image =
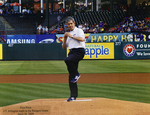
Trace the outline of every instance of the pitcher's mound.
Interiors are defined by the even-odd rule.
[[[17,104],[4,107],[1,107],[0,110],[0,115],[150,115],[150,104],[134,102],[124,101],[116,100],[112,99],[98,98],[79,98],[75,101],[71,102],[66,102],[66,99],[43,99],[35,100]]]

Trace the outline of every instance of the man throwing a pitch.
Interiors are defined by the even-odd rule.
[[[71,32],[65,32],[64,36],[64,40],[62,46],[63,49],[66,49],[68,47],[70,51],[67,58],[64,60],[67,66],[67,67],[69,74],[69,81],[70,93],[71,91],[70,98],[66,101],[72,101],[76,100],[77,95],[78,97],[78,92],[77,81],[80,77],[80,75],[78,71],[78,67],[79,61],[83,59],[85,52],[84,47],[85,49],[85,36],[83,30],[76,27],[75,28],[75,23],[74,18],[70,17],[69,16],[66,20],[66,24],[68,27],[70,31]]]

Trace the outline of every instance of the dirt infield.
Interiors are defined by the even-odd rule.
[[[88,98],[84,99],[79,99],[76,101],[72,102],[68,102],[64,101],[67,99],[43,99],[35,100],[18,104],[13,105],[5,107],[0,108],[0,115],[149,115],[150,113],[150,104],[141,103],[124,101],[115,100],[111,99],[99,98]]]
[[[101,74],[81,74],[81,78],[79,79],[78,83],[118,83],[135,84],[150,84],[150,73],[106,73],[108,74],[105,73]],[[68,83],[68,74],[45,74],[43,75],[0,75],[0,83]]]
[[[93,98],[79,99],[78,97],[77,101],[72,102],[68,102],[64,101],[67,99],[42,99],[21,103],[0,108],[0,115],[146,115],[150,114],[150,104],[134,102],[115,100],[111,99],[99,98]],[[79,79],[78,83],[116,83],[137,84],[150,84],[150,73],[112,73],[110,74],[81,74],[81,78]],[[0,75],[0,83],[68,83],[68,74],[52,74],[50,75]]]

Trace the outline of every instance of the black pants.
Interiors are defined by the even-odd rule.
[[[71,81],[73,77],[78,74],[78,67],[79,61],[83,59],[85,52],[84,48],[75,48],[71,50],[70,51],[67,58],[65,59],[65,63],[66,63],[69,74],[69,86],[71,94],[71,97],[77,97],[78,95],[78,90],[77,83],[72,83]]]

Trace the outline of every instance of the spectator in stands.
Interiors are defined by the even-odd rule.
[[[50,27],[50,31],[52,34],[55,33],[55,27],[53,25],[51,29]]]
[[[146,24],[149,28],[150,26],[150,21],[148,21],[150,20],[146,21],[145,26]]]
[[[104,28],[103,27],[99,27],[99,28],[98,32],[101,33],[105,32],[104,31]]]
[[[109,31],[108,30],[108,24],[105,22],[103,26],[105,32]]]
[[[48,34],[49,32],[49,30],[47,26],[45,26],[45,33]]]
[[[82,26],[86,24],[85,23],[83,20],[82,25]]]
[[[85,25],[83,25],[82,29],[85,33],[86,29]]]
[[[136,31],[138,31],[138,26],[136,24],[134,27],[135,32]]]
[[[37,28],[37,30],[38,34],[42,34],[42,25],[40,24]]]
[[[124,29],[122,28],[120,31],[120,33],[124,33]]]
[[[148,32],[150,32],[150,28],[149,27]]]
[[[29,8],[27,11],[28,14],[32,14],[31,10]]]
[[[64,29],[63,30],[63,26],[60,26],[60,32],[62,33]]]
[[[133,21],[133,17],[131,16],[130,15],[129,19],[132,23]]]
[[[127,20],[125,24],[127,28],[129,25],[129,21]]]
[[[82,29],[83,28],[82,24],[79,24],[78,28]]]
[[[119,24],[117,27],[117,32],[120,32],[122,28]]]
[[[129,25],[130,28],[133,29],[133,22],[130,22]]]
[[[84,22],[86,23],[83,25],[88,26],[88,22]]]
[[[42,29],[42,34],[46,34],[46,27],[43,26]]]
[[[142,32],[140,36],[140,41],[144,41],[144,36]]]
[[[127,32],[131,32],[131,28],[129,26],[127,29]]]
[[[136,41],[139,42],[141,38],[139,33],[137,34],[136,35]]]
[[[98,33],[98,27],[96,27],[93,29],[94,33]]]
[[[67,32],[68,28],[66,24],[64,24],[64,31]]]
[[[28,12],[26,8],[25,7],[22,11],[23,17],[26,17],[26,15]]]
[[[127,32],[127,28],[124,28],[124,32]]]
[[[60,27],[58,26],[57,25],[56,31],[59,32],[60,31]]]
[[[150,41],[150,35],[148,35],[148,41]]]
[[[89,30],[89,33],[94,33],[94,27],[95,29],[94,25],[92,25]]]
[[[59,15],[58,14],[57,21],[58,21],[58,25],[60,25],[61,20],[61,16]]]
[[[127,41],[129,42],[133,42],[133,33],[129,34],[127,36]]]
[[[86,27],[85,33],[88,33],[89,32],[89,28],[86,24],[85,29]]]
[[[3,14],[3,11],[0,7],[0,16],[4,15]]]
[[[146,23],[149,19],[150,21],[150,17],[146,17],[145,19]]]
[[[150,30],[148,26],[144,27],[146,28],[145,32],[150,32]]]
[[[142,32],[146,32],[147,28],[145,26],[142,28]]]
[[[22,14],[26,14],[28,11],[25,7],[24,9],[23,7]]]
[[[139,27],[143,27],[144,25],[140,20],[138,23]]]
[[[109,29],[109,33],[113,33],[114,32],[115,33],[116,32],[116,28],[114,27]]]
[[[100,20],[99,27],[103,27],[104,23],[101,21]]]
[[[64,11],[64,9],[63,8],[60,9],[61,11],[62,14]]]
[[[93,25],[95,28],[97,24],[95,23]]]

